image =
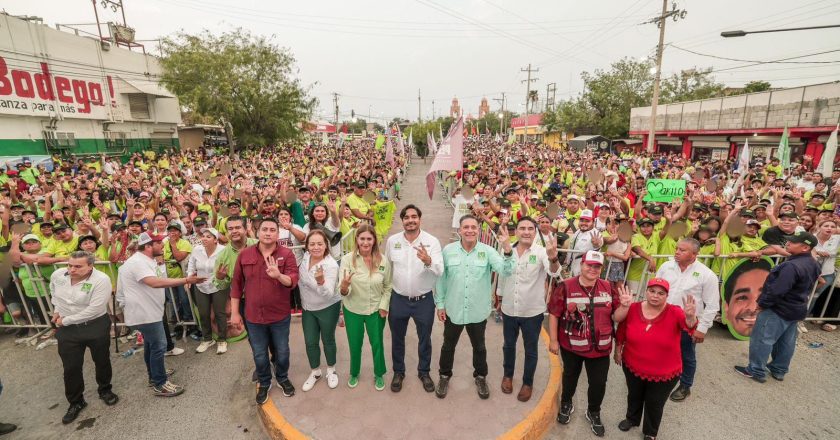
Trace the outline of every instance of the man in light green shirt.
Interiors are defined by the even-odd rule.
[[[464,215],[460,221],[459,233],[461,240],[446,246],[443,250],[444,272],[437,282],[435,296],[438,318],[444,322],[444,339],[440,357],[440,378],[435,394],[440,398],[444,398],[448,390],[448,381],[452,374],[455,349],[462,332],[465,328],[473,348],[473,363],[475,380],[479,397],[486,400],[489,396],[489,389],[486,382],[488,368],[486,360],[485,331],[487,319],[492,309],[491,275],[494,271],[506,277],[513,273],[515,262],[512,256],[512,248],[506,227],[499,228],[498,240],[504,252],[504,258],[491,246],[478,242],[479,221],[473,215]]]
[[[246,247],[258,243],[257,239],[247,237],[245,226],[245,220],[241,217],[237,215],[232,215],[226,219],[227,234],[229,242],[219,254],[216,260],[215,267],[216,274],[213,278],[214,285],[220,290],[229,289],[236,261],[240,252]]]

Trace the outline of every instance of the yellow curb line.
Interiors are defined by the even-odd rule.
[[[540,400],[532,411],[514,427],[499,437],[500,440],[527,440],[540,439],[553,425],[558,408],[562,369],[558,356],[549,353],[550,374],[547,386]],[[258,407],[258,411],[264,426],[270,438],[274,440],[304,440],[310,438],[297,429],[286,420],[274,404],[273,399],[269,398],[266,403]],[[549,337],[546,331],[542,328],[541,337],[546,346],[549,344]]]
[[[540,400],[532,411],[524,419],[511,429],[499,437],[500,440],[506,440],[541,439],[549,429],[553,426],[558,408],[558,400],[561,384],[562,368],[558,356],[549,353],[550,374],[547,386]],[[542,329],[541,336],[545,344],[549,345],[549,337],[546,331]]]
[[[309,438],[289,423],[282,415],[274,404],[273,399],[269,398],[267,402],[258,407],[258,412],[262,420],[264,426],[270,438],[274,440],[303,440]]]

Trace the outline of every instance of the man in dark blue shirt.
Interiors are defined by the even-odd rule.
[[[784,248],[790,255],[786,261],[773,268],[765,281],[758,299],[759,312],[750,340],[748,367],[735,366],[736,371],[761,383],[765,382],[766,369],[774,379],[782,381],[787,372],[794,353],[797,334],[797,323],[806,317],[809,297],[821,273],[821,267],[810,253],[818,242],[814,235],[801,231],[790,236]],[[773,359],[766,363],[772,352]]]

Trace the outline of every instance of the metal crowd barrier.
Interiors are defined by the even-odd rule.
[[[649,261],[633,255],[628,261],[611,261],[608,257],[600,277],[605,280],[612,264],[623,264],[624,279],[620,283],[634,287],[633,293],[636,301],[641,301],[644,297],[647,281],[654,276],[655,272],[649,272]],[[824,303],[820,310],[814,310],[810,313],[816,316],[807,316],[806,321],[840,321],[840,313],[836,316],[827,316],[829,307],[837,289],[833,282],[828,288],[827,292],[823,293],[825,297]],[[566,262],[568,255],[582,254],[584,252],[567,249],[559,249],[558,253],[561,263],[563,275],[558,278],[548,277],[546,286],[547,299],[556,282],[570,276],[570,264]],[[718,278],[718,288],[723,289],[723,272],[726,267],[725,261],[733,257],[726,255],[717,256],[711,255],[698,255],[697,260],[711,268],[713,259],[719,259],[720,263],[715,274]],[[479,236],[479,241],[492,247],[502,254],[501,245],[494,232],[488,230],[482,232]],[[642,276],[639,280],[628,280],[630,263],[635,260],[643,260]],[[808,304],[809,310],[817,299],[817,283],[811,289]],[[673,255],[656,254],[650,256],[656,260],[662,261],[673,259]],[[498,275],[494,273],[492,281],[492,291],[494,295],[497,290],[498,284]],[[776,266],[787,258],[780,256],[769,256]],[[840,258],[836,256],[835,262]],[[739,261],[744,257],[738,257]]]

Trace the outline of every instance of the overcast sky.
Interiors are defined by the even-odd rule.
[[[506,92],[508,109],[520,112],[525,94],[525,66],[539,68],[533,84],[543,100],[547,84],[555,82],[557,101],[582,92],[581,72],[604,68],[622,57],[644,58],[654,54],[659,32],[654,24],[639,24],[662,12],[660,0],[350,0],[277,1],[237,0],[124,0],[127,23],[136,29],[137,39],[156,39],[180,30],[198,32],[204,28],[221,31],[239,26],[273,38],[277,44],[289,48],[296,58],[301,82],[313,85],[312,92],[320,101],[319,118],[332,120],[332,92],[338,92],[342,119],[349,119],[350,110],[390,120],[394,115],[415,120],[418,115],[417,93],[421,90],[423,118],[436,115],[448,112],[451,99],[456,95],[467,113],[477,114],[481,97],[486,96],[495,111],[501,105],[493,99]],[[761,30],[840,23],[840,3],[836,0],[679,0],[676,7],[689,11],[683,20],[667,22],[665,42],[700,53],[743,60],[774,60],[833,50],[838,51],[791,61],[837,61],[823,64],[767,64],[721,71],[714,76],[729,86],[739,86],[751,80],[769,80],[776,88],[840,80],[840,29],[750,35],[726,40],[718,35],[724,30]],[[90,0],[15,0],[0,3],[8,14],[41,16],[46,23],[92,23],[95,17]],[[664,53],[663,71],[664,75],[695,67],[722,69],[750,64],[696,55],[670,46]],[[98,7],[102,21],[113,20],[117,14]]]

